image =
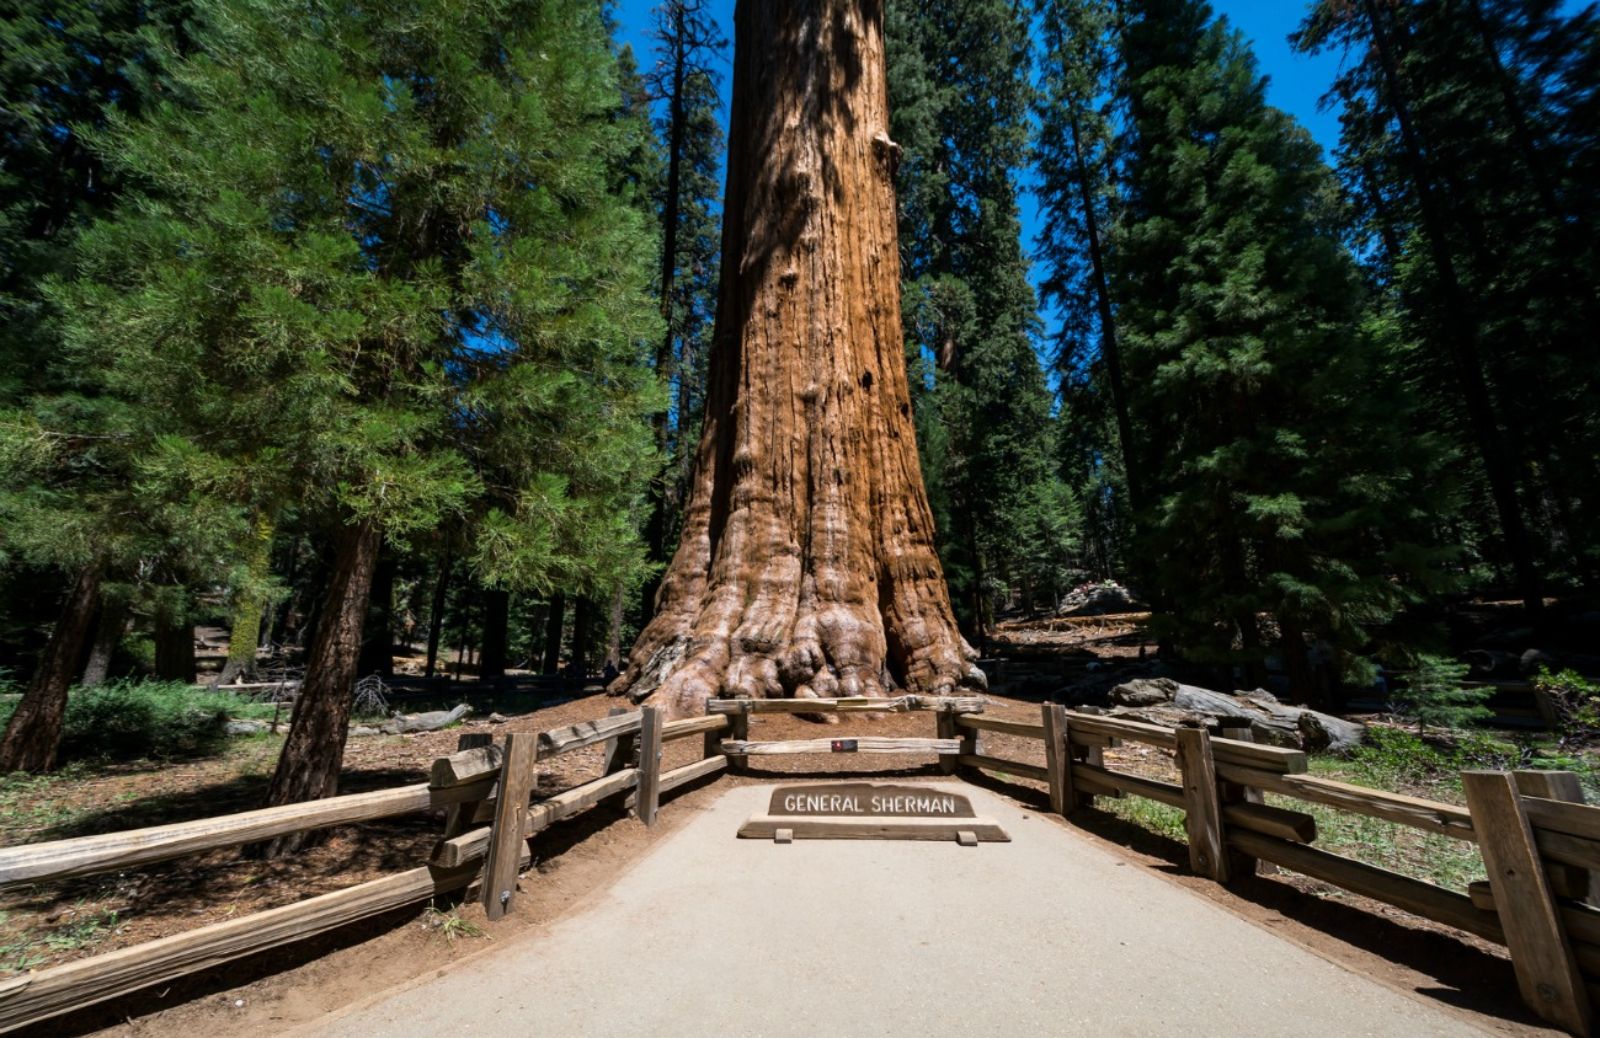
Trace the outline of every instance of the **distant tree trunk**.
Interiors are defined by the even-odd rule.
[[[443,631],[444,617],[453,564],[453,560],[447,551],[441,563],[432,596],[427,644],[427,654],[425,675],[429,678],[434,677],[437,669],[438,653]]]
[[[586,676],[588,672],[590,636],[593,620],[593,605],[588,596],[577,598],[574,614],[571,667],[575,674]]]
[[[1418,200],[1430,257],[1443,288],[1442,312],[1445,344],[1464,403],[1469,426],[1483,464],[1503,536],[1524,605],[1530,614],[1542,612],[1542,583],[1531,548],[1517,487],[1517,460],[1508,455],[1484,373],[1478,324],[1457,274],[1455,260],[1447,235],[1449,222],[1440,205],[1432,175],[1400,81],[1395,55],[1375,0],[1361,0],[1384,80],[1386,99],[1400,132],[1401,151]]]
[[[96,606],[103,577],[103,566],[95,561],[79,571],[45,647],[29,685],[11,717],[0,743],[0,774],[17,771],[42,772],[55,767],[72,677],[96,615]]]
[[[193,623],[185,616],[174,616],[164,608],[156,612],[154,632],[156,676],[162,680],[194,684],[197,678],[197,670]]]
[[[622,663],[621,647],[622,630],[624,621],[625,596],[623,588],[619,585],[611,594],[608,616],[605,662],[618,667]]]
[[[107,680],[114,655],[125,630],[129,611],[127,602],[122,598],[102,595],[93,638],[80,682],[81,687],[93,687],[103,683]]]
[[[552,596],[549,603],[545,629],[544,648],[541,671],[547,675],[554,675],[559,671],[563,629],[565,621],[565,595],[558,592]]]
[[[385,678],[393,676],[394,613],[393,600],[396,563],[394,556],[381,548],[371,584],[369,602],[358,666],[358,676],[377,674]]]
[[[363,634],[382,537],[377,527],[367,520],[340,532],[322,618],[307,660],[306,676],[294,706],[289,733],[269,789],[268,804],[274,806],[336,795],[347,734]],[[299,849],[307,843],[307,834],[297,834],[272,841],[263,848],[269,857]]]
[[[504,677],[507,664],[509,613],[509,594],[506,590],[488,589],[483,594],[484,612],[479,670],[479,680]]]
[[[899,147],[889,140],[881,4],[862,0],[746,0],[738,6],[720,294],[704,424],[678,548],[663,580],[656,611],[613,690],[654,700],[676,714],[699,712],[705,699],[721,692],[749,696],[883,695],[894,686],[931,694],[985,683],[959,633],[933,543],[934,528],[918,461],[903,352],[893,178]]]
[[[246,564],[248,574],[245,585],[234,593],[230,630],[229,653],[224,666],[212,684],[213,688],[241,679],[248,680],[254,677],[257,650],[259,646],[263,616],[267,606],[264,586],[270,575],[271,553],[275,525],[270,518],[258,517]]]

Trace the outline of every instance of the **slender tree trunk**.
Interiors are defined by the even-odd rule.
[[[257,651],[260,641],[262,621],[268,603],[262,589],[270,574],[271,550],[275,527],[271,519],[258,516],[254,537],[249,549],[246,586],[235,593],[230,626],[229,654],[222,669],[212,684],[213,688],[241,679],[247,680],[254,677]]]
[[[1445,292],[1441,308],[1447,349],[1466,409],[1469,427],[1482,460],[1508,552],[1526,610],[1532,615],[1542,611],[1541,580],[1530,545],[1517,488],[1516,461],[1507,455],[1482,366],[1479,329],[1458,276],[1447,236],[1448,221],[1441,209],[1431,174],[1402,89],[1392,48],[1375,0],[1361,0],[1384,78],[1388,102],[1401,134],[1401,148],[1418,200],[1431,260]]]
[[[156,676],[161,680],[182,682],[192,684],[197,680],[197,667],[194,640],[194,626],[186,616],[178,617],[162,609],[157,611],[154,631]]]
[[[45,647],[29,685],[12,716],[0,741],[0,774],[17,771],[42,772],[55,767],[72,677],[95,618],[103,572],[102,564],[94,562],[79,571]]]
[[[588,673],[590,634],[593,623],[593,603],[586,595],[578,598],[575,604],[571,667],[574,673],[586,677]]]
[[[706,698],[721,693],[758,697],[881,695],[894,686],[932,694],[984,683],[957,628],[933,541],[933,523],[918,462],[903,352],[893,177],[899,149],[888,137],[881,5],[867,0],[746,0],[738,6],[721,286],[704,425],[679,546],[663,579],[656,614],[635,645],[621,689],[680,714],[698,712]]]
[[[93,639],[79,686],[86,688],[97,686],[107,680],[113,658],[126,627],[129,611],[127,602],[119,596],[101,595]]]
[[[552,596],[549,603],[545,629],[543,658],[541,670],[543,674],[554,675],[559,671],[562,637],[565,621],[565,595],[558,592]]]
[[[335,796],[347,734],[363,634],[382,538],[378,528],[368,520],[340,532],[322,618],[308,657],[305,680],[296,699],[289,732],[269,789],[268,804],[273,806]],[[296,850],[307,844],[307,833],[272,840],[264,849],[268,857]]]
[[[483,595],[484,615],[482,626],[481,653],[478,677],[481,680],[503,677],[506,671],[509,634],[509,592],[498,589],[486,589]]]
[[[447,598],[453,566],[453,559],[447,550],[441,563],[432,596],[427,644],[426,677],[431,678],[435,676],[438,660],[438,653],[442,636]]]
[[[618,585],[611,594],[608,616],[605,661],[614,666],[618,666],[622,663],[621,642],[624,617],[625,598],[622,586]]]
[[[396,561],[392,554],[381,547],[371,583],[368,612],[364,626],[364,635],[358,662],[358,676],[377,674],[385,678],[393,676],[394,612],[393,601]]]

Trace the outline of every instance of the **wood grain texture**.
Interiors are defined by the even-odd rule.
[[[467,746],[460,747],[456,753],[435,760],[430,768],[429,783],[431,787],[440,789],[469,784],[487,778],[497,777],[502,763],[502,749],[491,743],[487,745]],[[460,740],[487,738],[492,739],[487,733],[468,733],[461,736]]]
[[[1462,774],[1463,787],[1478,836],[1478,842],[1523,999],[1541,1017],[1576,1034],[1588,1034],[1591,1013],[1588,996],[1536,847],[1532,828],[1523,810],[1513,777],[1505,772],[1469,771]]]
[[[1541,856],[1560,862],[1566,859],[1563,854],[1550,852],[1546,847],[1552,842],[1562,851],[1570,849],[1582,860],[1547,866],[1547,877],[1556,896],[1593,902],[1594,894],[1591,888],[1591,869],[1600,867],[1600,843],[1566,833],[1542,831],[1530,815]],[[1584,805],[1585,796],[1577,776],[1569,771],[1514,771],[1513,778],[1518,792],[1524,797],[1523,806],[1526,813],[1530,797],[1539,798],[1541,802],[1562,802]],[[1589,808],[1595,815],[1600,816],[1600,809]]]
[[[1182,773],[1186,831],[1191,867],[1197,873],[1224,884],[1230,878],[1223,834],[1221,805],[1209,733],[1203,728],[1183,728],[1176,731],[1176,761]]]
[[[1213,757],[1218,762],[1285,774],[1305,773],[1307,766],[1307,755],[1301,751],[1218,738],[1212,740]],[[1171,749],[1176,749],[1176,730],[1158,725],[1069,711],[1069,720],[1074,730],[1088,732]]]
[[[641,723],[641,714],[637,710],[543,732],[538,735],[538,748],[537,759],[546,759],[584,747],[638,731]]]
[[[23,883],[90,875],[168,860],[185,855],[245,844],[288,834],[412,813],[487,795],[493,779],[438,792],[423,784],[322,799],[174,824],[0,849],[0,888]]]
[[[637,754],[637,734],[630,732],[616,736],[607,741],[602,770],[602,774],[612,774],[634,765]],[[607,715],[613,717],[627,713],[625,708],[613,707]]]
[[[1130,794],[1144,797],[1179,808],[1186,807],[1183,786],[1116,771],[1084,762],[1075,762],[1072,766],[1075,783],[1088,787],[1097,794],[1103,791],[1113,794]]]
[[[1523,807],[1530,824],[1536,829],[1567,834],[1593,840],[1600,840],[1600,806],[1592,806],[1529,793],[1524,795]],[[1526,774],[1532,776],[1542,773],[1518,773],[1519,790],[1525,781],[1519,776]],[[1538,781],[1531,778],[1527,782]]]
[[[625,793],[637,784],[637,769],[631,767],[606,775],[558,794],[534,805],[524,813],[523,837],[531,836],[557,822],[587,809],[612,796]],[[432,865],[449,868],[458,867],[486,855],[490,844],[490,829],[479,829],[441,842],[436,846],[430,859]]]
[[[936,713],[936,737],[942,739],[960,739],[960,731],[957,722],[959,715],[949,711],[941,711]],[[938,762],[938,767],[941,774],[946,775],[953,775],[957,770],[958,762],[955,756],[949,755],[941,755]]]
[[[738,830],[739,838],[772,839],[779,828],[792,830],[792,839],[878,839],[955,841],[961,831],[972,831],[980,842],[1009,842],[1009,837],[994,820],[986,818],[951,818],[830,816],[755,815]]]
[[[726,731],[730,726],[729,719],[721,714],[703,717],[681,719],[665,723],[662,729],[662,738],[665,743],[701,734],[711,734]]]
[[[655,823],[659,807],[664,718],[659,708],[647,706],[642,709],[643,716],[640,737],[640,757],[636,809],[640,821],[648,827]]]
[[[959,765],[980,768],[986,770],[1042,781],[1048,781],[1048,772],[1044,767],[981,754],[960,753],[957,758]]]
[[[1317,836],[1316,820],[1312,815],[1273,806],[1245,801],[1223,803],[1222,814],[1224,822],[1230,827],[1244,828],[1261,834],[1304,844],[1313,843]]]
[[[1041,709],[1047,777],[1052,812],[1064,816],[1074,807],[1073,782],[1070,768],[1071,760],[1067,744],[1068,722],[1065,709],[1057,703],[1043,703]]]
[[[476,867],[446,871],[423,867],[287,905],[0,981],[0,1031],[5,1031],[114,998],[275,947],[289,944],[369,916],[377,915],[469,885],[479,872]]]
[[[1006,719],[968,714],[955,715],[955,724],[960,728],[978,731],[988,731],[1043,740],[1045,737],[1043,724],[1036,722]]]
[[[1228,842],[1251,856],[1391,905],[1412,913],[1477,935],[1491,941],[1504,942],[1503,930],[1497,915],[1478,909],[1467,895],[1310,847],[1241,829],[1228,831]]]
[[[505,915],[515,891],[520,853],[524,849],[523,817],[534,783],[537,752],[535,739],[523,733],[507,734],[494,821],[490,831],[484,882],[481,897],[489,921],[496,921]]]
[[[873,753],[914,753],[957,754],[960,748],[959,740],[951,739],[860,736],[835,739],[790,740],[784,741],[748,741],[725,739],[720,743],[724,752],[731,755],[782,755],[842,752]],[[835,743],[854,743],[854,749],[834,750]]]
[[[1402,824],[1468,841],[1475,840],[1471,814],[1463,807],[1307,775],[1284,775],[1218,762],[1217,766],[1218,775],[1229,781],[1292,797]]]

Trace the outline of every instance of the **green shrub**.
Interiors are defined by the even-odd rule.
[[[61,760],[105,758],[120,760],[193,756],[217,752],[226,738],[225,726],[230,717],[270,715],[271,707],[252,703],[230,693],[214,693],[179,682],[117,681],[87,689],[74,688],[69,696],[61,748]],[[8,722],[15,703],[0,703],[0,725]]]
[[[1459,686],[1469,670],[1467,665],[1440,656],[1423,655],[1418,657],[1417,667],[1409,676],[1405,688],[1397,697],[1398,705],[1403,713],[1417,722],[1419,731],[1430,726],[1457,730],[1491,717],[1493,713],[1486,705],[1493,692],[1491,688],[1466,689]]]

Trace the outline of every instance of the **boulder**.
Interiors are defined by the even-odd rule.
[[[269,730],[271,726],[268,721],[258,720],[251,720],[231,719],[226,722],[224,728],[226,734],[230,736],[247,736],[261,734]]]
[[[409,715],[397,714],[380,725],[378,729],[387,734],[406,734],[439,730],[461,720],[472,712],[471,707],[463,703],[448,711],[432,711]]]
[[[1172,702],[1180,686],[1177,682],[1166,678],[1140,678],[1117,686],[1111,690],[1108,697],[1114,705],[1138,707]]]

